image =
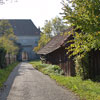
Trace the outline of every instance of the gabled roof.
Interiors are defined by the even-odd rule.
[[[15,34],[17,36],[29,36],[40,35],[40,30],[38,29],[37,28],[31,20],[32,19],[0,19],[1,20],[8,20],[12,26]]]
[[[56,50],[61,47],[66,40],[67,40],[70,35],[66,35],[62,34],[64,35],[59,34],[52,39],[41,49],[36,53],[39,54],[44,54],[45,55],[50,53]],[[73,28],[70,28],[68,29],[63,33],[67,32],[71,32]]]

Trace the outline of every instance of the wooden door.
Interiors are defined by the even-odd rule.
[[[27,52],[22,52],[22,61],[28,61],[28,56]]]

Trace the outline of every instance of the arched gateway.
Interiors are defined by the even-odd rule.
[[[38,41],[40,37],[40,29],[35,26],[33,22],[29,19],[13,19],[15,20],[11,19],[13,20],[8,20],[12,26],[14,32],[17,37],[16,43],[19,45],[19,53],[17,59],[20,61],[28,61],[32,60],[37,59],[38,56],[36,54],[33,50],[34,47],[37,46]]]
[[[24,51],[23,53],[22,51],[22,61],[28,61],[28,53]]]

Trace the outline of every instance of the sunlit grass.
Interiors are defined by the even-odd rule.
[[[84,81],[79,77],[69,77],[61,75],[58,75],[53,72],[55,71],[51,71],[51,69],[49,70],[48,66],[51,66],[52,68],[52,65],[46,64],[42,64],[41,61],[34,61],[30,63],[37,69],[45,74],[48,74],[52,79],[56,80],[56,82],[60,85],[65,87],[71,90],[79,96],[81,100],[100,100],[100,83],[94,82],[90,80],[84,80]]]
[[[97,83],[90,80],[83,81],[80,77],[67,77],[63,76],[51,75],[50,77],[53,79],[55,79],[57,83],[58,83],[63,86],[65,86],[65,87],[70,89],[76,93],[76,94],[80,96],[81,100],[100,100],[100,83]]]
[[[7,79],[9,75],[14,68],[18,63],[18,62],[11,64],[6,67],[7,68],[1,69],[0,70],[0,89],[2,87],[4,83]]]

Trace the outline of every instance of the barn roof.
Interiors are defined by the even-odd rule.
[[[45,55],[50,53],[56,50],[61,47],[66,40],[67,40],[70,35],[66,35],[62,34],[64,35],[59,34],[52,39],[41,49],[36,53],[39,54],[44,54]],[[69,32],[73,29],[71,28],[70,28],[65,31],[65,32]]]
[[[31,20],[32,19],[0,19],[1,20],[8,20],[12,26],[15,34],[17,36],[29,36],[40,35],[40,31],[34,24]]]

